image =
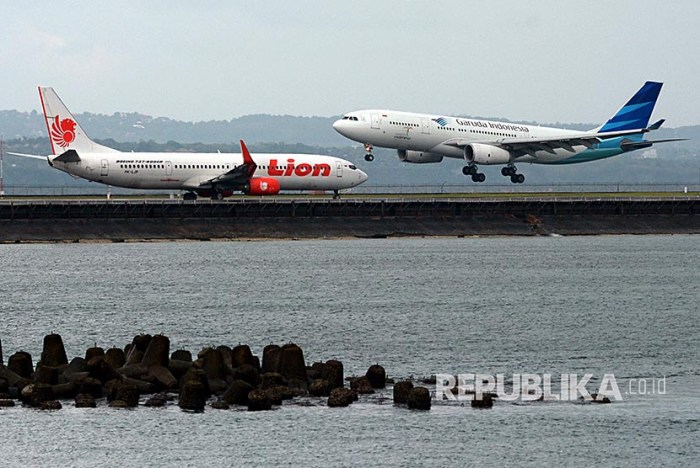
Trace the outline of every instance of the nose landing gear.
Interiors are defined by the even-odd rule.
[[[517,173],[517,168],[513,165],[509,165],[501,169],[501,174],[506,177],[510,177],[511,183],[523,183],[525,179],[525,175]]]
[[[373,161],[374,159],[374,155],[372,154],[373,146],[372,144],[367,143],[363,145],[366,152],[364,159],[369,162]]]

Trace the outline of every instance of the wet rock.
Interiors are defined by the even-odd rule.
[[[89,361],[92,358],[98,356],[104,356],[105,352],[103,348],[94,346],[96,347],[87,348],[85,356],[85,361]]]
[[[37,383],[32,386],[30,397],[30,405],[33,407],[40,407],[42,403],[47,401],[54,400],[54,397],[51,385],[41,383]]]
[[[37,383],[42,383],[50,385],[54,385],[58,383],[59,375],[59,369],[54,367],[50,367],[39,363],[36,367],[35,371],[33,375],[33,380]]]
[[[148,407],[162,407],[166,406],[168,399],[166,393],[159,393],[152,396],[145,401],[144,405]]]
[[[243,405],[247,405],[249,393],[255,388],[247,382],[242,380],[234,380],[227,390],[223,393],[222,399],[230,404]]]
[[[224,366],[223,357],[220,351],[209,347],[202,350],[198,355],[198,359],[201,363],[201,367],[205,372],[209,379],[222,379],[224,376]]]
[[[19,376],[25,378],[31,378],[31,374],[33,373],[33,364],[31,355],[29,353],[22,351],[18,351],[9,357],[8,362],[7,368]]]
[[[95,408],[97,405],[94,397],[90,394],[80,393],[75,396],[75,408]]]
[[[338,388],[344,386],[344,371],[342,362],[334,359],[326,361],[321,378],[328,381],[332,389],[333,388]]]
[[[224,366],[227,370],[236,367],[233,363],[233,352],[229,346],[221,345],[216,348],[217,351],[221,353],[223,360]]]
[[[190,351],[181,349],[173,352],[171,356],[171,360],[174,360],[188,362],[192,363],[192,355]]]
[[[87,394],[95,398],[101,398],[103,394],[102,389],[102,383],[100,380],[90,377],[88,377],[76,383],[77,387],[77,392],[80,394]]]
[[[306,372],[306,368],[304,359],[303,350],[297,345],[293,343],[288,343],[281,347],[280,368],[280,373],[289,380],[296,379],[306,382],[308,382],[308,378]]]
[[[424,410],[431,410],[431,399],[430,392],[427,388],[423,387],[413,387],[409,392],[407,401],[409,409]]]
[[[283,386],[287,385],[287,380],[281,374],[274,372],[268,372],[270,373],[265,373],[260,376],[260,384],[261,388],[267,388],[279,385]]]
[[[129,378],[124,378],[123,382],[131,385],[136,387],[140,394],[149,394],[153,393],[157,391],[156,387],[153,383],[144,380]]]
[[[128,364],[121,368],[117,371],[121,376],[133,378],[141,378],[148,374],[148,367],[140,362],[136,364]]]
[[[374,393],[374,389],[371,384],[369,380],[366,376],[362,376],[351,380],[350,383],[350,389],[360,394],[370,394]]]
[[[167,367],[169,363],[170,341],[168,337],[163,335],[155,335],[149,342],[141,362],[148,367],[155,365]]]
[[[192,360],[188,361],[171,359],[169,363],[169,369],[174,376],[178,379],[184,375],[193,365]]]
[[[431,375],[431,376],[421,379],[421,383],[431,385],[436,385],[437,381],[437,380],[435,375]]]
[[[611,401],[607,396],[596,394],[591,394],[592,400],[590,400],[594,403],[603,404],[607,404],[611,403]]]
[[[258,411],[271,410],[272,404],[267,393],[267,390],[255,389],[249,393],[247,405],[248,405],[248,411]]]
[[[65,375],[78,374],[83,373],[88,371],[87,362],[84,358],[80,357],[74,357],[70,362],[67,367],[63,371]]]
[[[194,380],[189,380],[184,385],[181,391],[179,401],[179,407],[184,410],[197,411],[204,411],[205,406],[208,395],[208,391],[200,381]]]
[[[205,387],[206,399],[211,395],[211,391],[208,385],[208,379],[205,372],[201,369],[193,367],[187,372],[179,379],[179,383],[180,393],[182,393],[185,384],[190,381],[194,380],[199,382]]]
[[[277,406],[281,405],[284,399],[292,399],[294,395],[288,387],[282,386],[274,386],[264,390],[265,395],[267,396],[271,404]]]
[[[235,379],[239,379],[243,380],[247,382],[253,386],[257,386],[260,382],[260,377],[258,372],[251,364],[245,364],[233,369],[232,377]]]
[[[370,383],[373,388],[385,388],[386,384],[386,374],[385,369],[380,365],[376,364],[369,367],[368,371],[366,372],[366,376]]]
[[[138,406],[140,394],[138,386],[130,382],[120,382],[116,387],[115,395],[114,400],[120,400],[125,402],[128,407],[134,407]]]
[[[68,361],[61,335],[57,334],[49,334],[44,337],[43,345],[43,349],[40,360],[42,365],[53,367],[57,367],[68,364]]]
[[[2,343],[1,338],[0,341],[0,366],[4,365],[4,360],[3,356]]]
[[[263,350],[263,354],[262,373],[278,373],[280,369],[281,355],[281,348],[277,345],[271,344],[266,346]]]
[[[325,367],[325,363],[319,362],[314,362],[311,367],[307,366],[307,376],[310,382],[314,380],[321,379],[323,378],[323,374]]]
[[[97,379],[103,383],[107,382],[114,379],[121,379],[122,375],[118,372],[105,360],[104,356],[96,356],[87,361],[87,369],[91,377]]]
[[[5,400],[10,399],[11,401],[12,397],[8,392],[0,392],[0,400]]]
[[[66,383],[56,384],[51,386],[53,394],[56,399],[73,399],[77,392],[77,385],[71,382]]]
[[[218,400],[213,402],[209,405],[214,409],[225,410],[229,410],[230,408],[229,404],[224,401],[220,400]]]
[[[415,387],[411,381],[400,381],[394,385],[393,392],[393,399],[395,404],[407,404],[410,391]]]
[[[481,394],[481,398],[477,399],[477,395],[472,399],[471,404],[471,408],[493,408],[493,396],[490,392]]]
[[[148,376],[153,377],[160,385],[164,389],[170,389],[176,387],[178,382],[177,380],[169,370],[169,369],[163,366],[159,365],[151,365],[148,370]]]
[[[128,346],[128,350],[126,353],[126,364],[136,364],[141,362],[143,358],[144,354],[150,343],[152,336],[148,334],[142,334],[134,337],[130,346]]]
[[[32,387],[33,389],[33,382],[29,379],[23,378],[19,378],[15,385],[10,387],[9,391],[14,398],[19,399],[24,403],[28,404],[30,402]]]
[[[121,400],[113,400],[108,403],[109,408],[129,408],[130,406],[125,402]]]
[[[0,366],[0,378],[4,379],[7,383],[9,387],[16,386],[17,382],[24,378],[22,377],[8,367],[4,366]]]
[[[57,400],[50,400],[42,402],[39,406],[39,409],[44,410],[58,410],[62,409],[62,404]]]
[[[238,367],[247,364],[255,367],[254,357],[249,346],[244,344],[240,344],[232,349],[233,367]]]
[[[105,356],[105,361],[110,364],[113,368],[118,369],[126,365],[126,356],[123,350],[118,348],[111,348],[106,351]]]
[[[9,390],[9,383],[7,379],[2,377],[0,377],[0,394],[7,393]]]
[[[10,399],[0,399],[0,407],[14,407],[15,405],[15,404],[14,400]]]
[[[327,403],[329,407],[345,407],[350,405],[354,400],[353,392],[349,389],[345,388],[334,388],[331,392]]]
[[[310,384],[308,390],[310,394],[317,397],[326,396],[330,396],[331,388],[330,384],[327,380],[323,379],[316,379]]]

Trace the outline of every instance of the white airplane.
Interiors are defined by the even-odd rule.
[[[250,195],[274,195],[283,190],[332,190],[337,198],[339,190],[354,187],[366,181],[368,176],[349,161],[330,156],[298,154],[257,154],[254,161],[241,139],[242,153],[152,153],[121,152],[94,142],[88,136],[52,88],[39,87],[39,93],[53,153],[48,157],[15,153],[8,154],[45,159],[52,166],[73,176],[117,187],[166,190],[185,190],[184,200],[195,200],[198,195],[219,199],[232,195],[235,190]]]
[[[585,132],[563,129],[465,118],[382,110],[359,110],[345,115],[333,124],[334,129],[344,136],[365,145],[367,161],[373,161],[372,146],[397,149],[400,161],[412,163],[439,163],[446,157],[466,160],[463,173],[470,176],[474,182],[484,182],[485,174],[478,172],[478,165],[505,165],[500,172],[514,183],[524,183],[525,175],[517,173],[516,163],[555,164],[568,164],[585,162],[606,158],[630,151],[650,147],[655,143],[678,141],[683,139],[643,140],[644,134],[660,127],[665,120],[660,120],[648,127],[648,123],[663,83],[647,82],[616,114],[600,127]]]

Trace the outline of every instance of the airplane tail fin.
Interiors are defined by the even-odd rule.
[[[601,133],[608,132],[641,129],[647,128],[648,123],[663,84],[664,83],[647,81],[627,103],[612,117],[603,125],[595,130]]]
[[[98,144],[91,140],[77,122],[74,117],[52,88],[48,87],[39,87],[39,93],[48,133],[52,149],[54,155],[58,155],[72,149],[78,152],[116,152],[116,150]]]

